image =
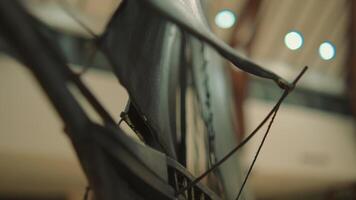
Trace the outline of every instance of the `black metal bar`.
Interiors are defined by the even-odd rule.
[[[89,122],[89,120],[85,114],[84,110],[80,106],[68,89],[66,83],[67,76],[61,68],[66,64],[56,59],[57,55],[52,55],[55,53],[50,49],[53,49],[50,43],[47,43],[45,38],[41,38],[37,31],[31,26],[31,22],[27,19],[31,18],[20,5],[17,1],[0,1],[0,21],[2,29],[1,31],[3,36],[11,43],[13,47],[21,56],[22,61],[29,67],[50,99],[71,133],[83,133],[83,130]]]

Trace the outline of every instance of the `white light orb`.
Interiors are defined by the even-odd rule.
[[[217,26],[223,29],[227,29],[232,27],[236,22],[236,16],[232,11],[228,10],[223,10],[219,12],[218,13],[215,17],[215,22]]]
[[[284,38],[284,42],[287,47],[288,48],[292,50],[296,50],[302,47],[304,42],[304,41],[303,37],[301,33],[296,31],[291,31],[287,33]]]
[[[330,42],[328,41],[326,41],[322,43],[319,47],[319,53],[320,57],[324,60],[330,60],[334,58],[336,54],[336,49],[334,45]]]

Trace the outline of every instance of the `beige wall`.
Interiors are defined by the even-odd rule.
[[[264,197],[274,197],[289,194],[307,192],[324,191],[342,186],[347,184],[356,182],[356,135],[354,119],[333,113],[326,112],[294,105],[283,104],[277,116],[254,169],[250,183],[257,196]],[[248,133],[252,131],[273,106],[273,104],[251,99],[249,99],[245,107]],[[245,166],[250,164],[264,133],[265,128],[258,133],[245,150],[244,159]]]

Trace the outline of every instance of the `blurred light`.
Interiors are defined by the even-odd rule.
[[[302,47],[304,41],[303,37],[301,33],[296,31],[291,31],[287,33],[284,38],[285,45],[290,49],[292,50],[296,50]]]
[[[328,41],[326,41],[322,43],[319,47],[319,53],[320,57],[324,60],[330,60],[334,58],[336,54],[336,49],[334,45],[330,42]]]
[[[236,20],[236,16],[232,11],[228,10],[222,10],[216,15],[215,20],[216,25],[221,28],[226,29],[230,28],[235,24]]]

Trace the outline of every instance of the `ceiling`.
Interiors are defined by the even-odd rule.
[[[282,0],[249,0],[259,2],[259,5],[255,12],[256,17],[253,22],[253,29],[249,34],[254,36],[246,38],[251,41],[252,45],[248,54],[254,61],[266,67],[283,75],[287,78],[292,78],[303,66],[308,65],[310,68],[304,79],[302,86],[321,92],[339,95],[342,95],[344,88],[344,80],[349,41],[348,30],[350,22],[350,0]],[[245,6],[249,1],[245,0],[223,0],[219,1],[211,1],[213,9],[210,13],[213,17],[221,9],[228,8],[237,14],[237,22],[236,26],[240,29],[245,28],[237,25],[240,21],[239,16],[242,12]],[[300,49],[293,51],[287,48],[284,42],[285,35],[292,30],[298,31],[303,35],[304,43]],[[330,41],[336,46],[336,55],[334,59],[328,60],[322,60],[318,53],[319,45],[325,41]],[[217,28],[213,23],[213,29],[226,40],[229,41],[228,37],[236,37],[233,33],[235,28],[225,30]],[[241,33],[237,36],[241,38]]]

